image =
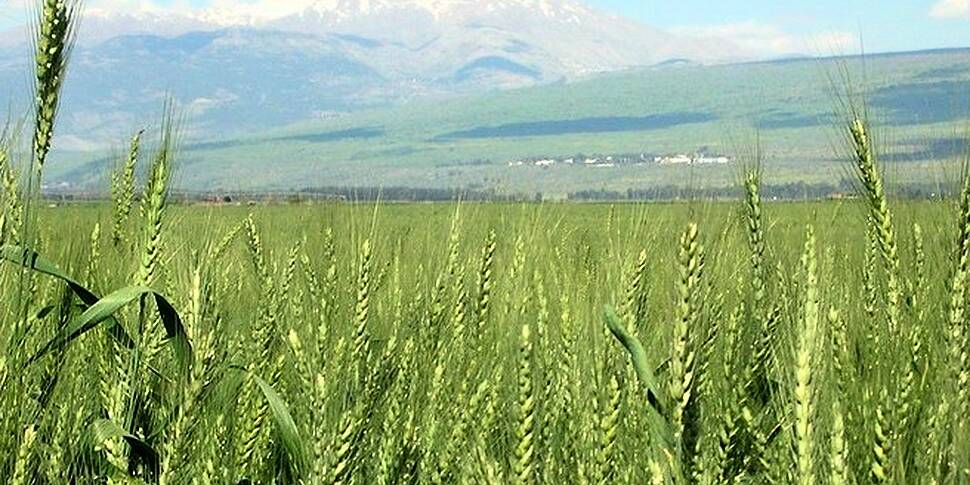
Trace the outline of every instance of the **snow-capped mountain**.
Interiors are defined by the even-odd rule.
[[[330,0],[316,3],[299,12],[266,22],[267,26],[275,29],[308,33],[332,32],[353,35],[376,43],[399,48],[392,58],[407,66],[420,66],[415,74],[426,76],[441,72],[449,66],[458,69],[457,61],[473,62],[479,58],[498,57],[542,72],[545,79],[649,65],[673,58],[687,58],[702,62],[734,60],[750,55],[729,43],[676,36],[651,27],[568,0]]]
[[[542,80],[653,64],[674,58],[711,62],[749,58],[751,54],[728,42],[674,35],[619,16],[595,9],[574,0],[312,0],[304,2],[252,3],[229,8],[223,7],[182,11],[146,11],[124,12],[92,9],[88,11],[79,41],[88,46],[121,35],[144,34],[175,36],[198,31],[212,31],[239,27],[316,35],[338,35],[374,49],[383,48],[376,56],[377,61],[394,64],[385,67],[408,76],[441,77],[442,69],[457,71],[465,65],[455,63],[462,59],[472,62],[480,58],[497,56],[543,73]]]
[[[141,100],[156,101],[160,93],[171,92],[198,109],[194,118],[209,134],[245,130],[301,120],[324,114],[397,103],[419,97],[449,96],[574,79],[592,74],[652,65],[675,58],[705,63],[751,58],[750,54],[728,42],[675,35],[589,6],[575,0],[264,0],[252,3],[217,1],[218,8],[181,10],[86,10],[79,32],[77,51],[66,88],[77,96],[65,106],[66,130],[72,130],[71,119],[79,137],[89,138],[121,120],[143,117]],[[24,28],[0,34],[0,86],[14,93],[24,80],[26,35]]]

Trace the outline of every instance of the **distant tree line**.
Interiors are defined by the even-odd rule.
[[[380,200],[408,202],[413,201],[441,202],[458,200],[473,201],[514,201],[531,200],[532,194],[501,194],[492,189],[442,188],[398,187],[343,187],[309,188],[300,191],[292,196],[310,199],[327,199],[349,201],[373,201]]]
[[[694,188],[671,185],[660,186],[622,191],[599,189],[577,191],[568,194],[568,200],[575,201],[670,201],[700,199],[734,199],[742,196],[740,187],[733,186],[710,188]],[[762,189],[762,197],[769,200],[812,200],[850,198],[858,194],[852,182],[847,180],[836,184],[827,183],[813,184],[798,182],[765,185]],[[890,191],[893,197],[908,200],[919,200],[942,199],[955,195],[954,188],[933,184],[905,184],[891,187]]]
[[[522,202],[546,200],[543,192],[499,193],[494,189],[396,187],[329,187],[309,188],[296,191],[173,191],[170,197],[173,202],[240,203],[297,203],[326,201],[349,202],[371,202],[380,200],[390,202],[438,202],[463,201]],[[687,187],[670,184],[659,186],[622,190],[592,189],[569,192],[565,198],[570,201],[671,201],[705,199],[710,200],[736,199],[741,196],[740,188],[735,186],[708,188]],[[828,183],[814,184],[799,182],[766,185],[761,189],[765,200],[816,200],[854,197],[857,193],[852,181],[845,180],[835,184]],[[936,184],[903,184],[888,187],[893,198],[911,200],[944,199],[956,194],[954,187]],[[87,201],[105,200],[106,195],[100,192],[51,192],[44,195],[51,202]]]

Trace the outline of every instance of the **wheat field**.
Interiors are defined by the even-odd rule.
[[[178,165],[179,115],[171,105],[156,130],[135,133],[111,176],[110,202],[46,208],[40,192],[79,4],[71,1],[45,0],[37,8],[35,105],[29,150],[9,131],[0,147],[0,480],[10,484],[471,483],[479,484],[966,483],[970,480],[970,367],[967,336],[967,279],[970,268],[970,175],[954,183],[952,201],[910,202],[891,199],[864,111],[847,111],[845,164],[858,184],[858,199],[809,203],[762,203],[760,165],[753,163],[739,174],[744,196],[734,203],[624,204],[332,204],[237,207],[172,204],[168,197]]]

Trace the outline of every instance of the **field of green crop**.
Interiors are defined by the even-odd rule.
[[[970,173],[965,169],[954,201],[900,202],[886,196],[885,174],[865,115],[850,109],[843,131],[849,149],[842,163],[857,184],[859,199],[799,204],[762,203],[763,172],[756,162],[737,174],[744,191],[738,202],[635,205],[513,204],[326,204],[299,206],[174,206],[168,196],[178,166],[179,121],[170,105],[152,150],[138,134],[113,172],[110,203],[51,207],[38,195],[48,159],[77,2],[45,0],[40,7],[36,60],[36,106],[27,158],[13,133],[4,133],[0,151],[0,482],[12,484],[506,484],[967,483],[970,479],[970,375],[967,304],[970,267]]]
[[[970,209],[944,203],[890,203],[885,214],[864,202],[761,205],[753,183],[748,198],[735,204],[581,205],[338,205],[239,207],[171,206],[153,221],[149,205],[116,226],[111,205],[46,208],[37,213],[35,253],[26,253],[34,272],[20,272],[24,254],[8,225],[0,270],[2,331],[0,475],[8,483],[382,483],[955,483],[968,477],[966,300]]]

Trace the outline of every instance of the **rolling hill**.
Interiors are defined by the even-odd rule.
[[[892,177],[902,181],[932,182],[946,175],[940,161],[952,160],[962,148],[970,109],[970,49],[872,55],[865,58],[809,59],[710,66],[676,65],[603,76],[573,83],[562,83],[443,101],[419,101],[396,107],[367,110],[327,120],[298,123],[254,135],[203,141],[186,140],[179,177],[182,188],[212,190],[288,190],[325,186],[395,186],[487,188],[505,192],[540,191],[556,194],[589,189],[624,190],[668,184],[726,185],[733,182],[736,170],[733,166],[690,167],[652,164],[600,167],[560,164],[552,166],[510,166],[510,162],[539,159],[638,154],[649,156],[700,151],[735,156],[751,151],[759,138],[766,155],[767,177],[777,183],[838,181],[844,168],[838,159],[841,137],[834,124],[844,77],[866,95],[888,160],[893,161]],[[76,187],[93,187],[102,181],[108,159],[69,153],[50,173],[53,180]]]

